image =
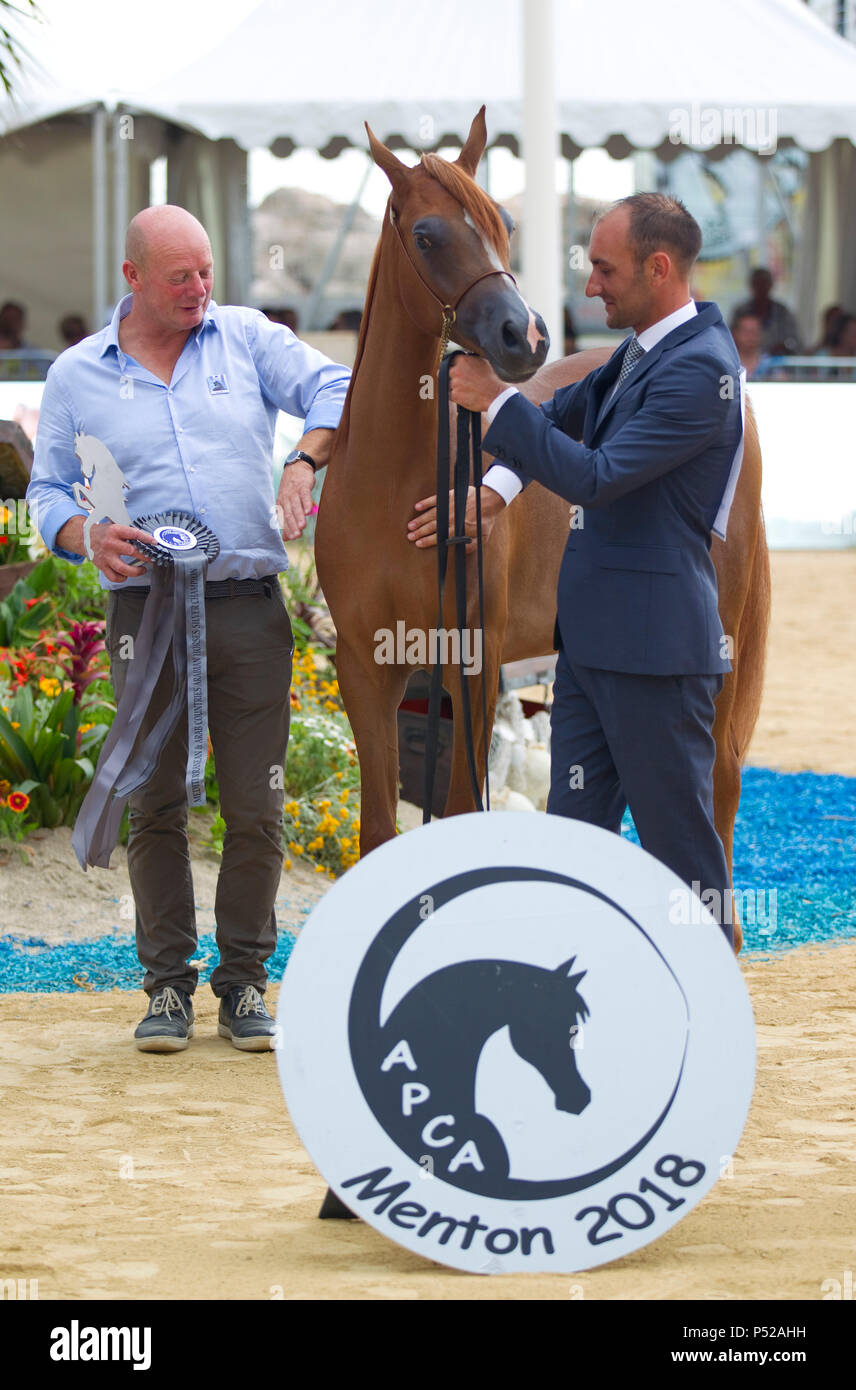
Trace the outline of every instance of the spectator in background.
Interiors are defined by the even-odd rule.
[[[8,300],[0,308],[0,337],[6,340],[6,348],[13,350],[24,349],[28,347],[23,336],[26,323],[26,310],[22,305],[14,301]]]
[[[832,338],[837,322],[843,316],[843,311],[840,305],[835,304],[827,307],[822,313],[822,336],[816,347],[812,350],[814,354],[826,355],[832,344]]]
[[[746,370],[747,378],[751,380],[759,373],[759,369],[766,360],[766,355],[762,350],[763,332],[761,320],[755,313],[745,309],[736,311],[731,321],[730,329],[741,363]]]
[[[330,324],[328,331],[349,331],[359,333],[362,319],[362,309],[348,309],[340,312]]]
[[[285,326],[290,329],[293,333],[297,334],[299,325],[299,317],[297,311],[290,307],[265,307],[260,310],[271,322]]]
[[[567,356],[571,355],[577,351],[577,338],[575,324],[570,310],[567,305],[564,308],[564,355]]]
[[[71,314],[63,317],[59,322],[58,328],[60,337],[63,343],[63,348],[73,346],[89,335],[89,330],[83,317],[76,314]]]
[[[735,311],[735,318],[742,313],[752,313],[759,319],[762,331],[762,352],[772,355],[795,354],[801,352],[801,342],[795,318],[791,311],[781,302],[772,298],[773,275],[768,269],[759,267],[752,271],[749,279],[750,299],[740,304]]]
[[[831,356],[856,358],[856,316],[848,313],[840,313],[830,334],[830,339],[827,351]]]

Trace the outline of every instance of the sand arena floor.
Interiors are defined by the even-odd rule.
[[[853,1268],[856,1222],[856,953],[855,941],[836,946],[797,949],[769,961],[742,961],[758,1024],[758,1077],[749,1120],[729,1174],[681,1223],[651,1247],[588,1274],[478,1277],[450,1271],[398,1248],[365,1224],[316,1221],[324,1185],[297,1139],[284,1106],[272,1055],[242,1056],[216,1035],[216,1004],[207,987],[197,994],[197,1034],[188,1051],[173,1057],[137,1053],[130,1036],[146,1001],[132,992],[0,995],[0,1094],[4,1108],[0,1151],[4,1234],[0,1278],[39,1279],[39,1298],[419,1299],[821,1299],[823,1282]],[[770,767],[856,774],[853,703],[856,686],[856,553],[774,555],[774,612],[765,701],[750,760]],[[66,840],[48,835],[31,846],[25,862],[10,855],[0,861],[3,931],[91,936],[101,930],[128,883],[121,866],[108,892],[83,879]],[[199,857],[197,883],[202,919],[213,894],[214,866]],[[319,884],[292,878],[282,888],[302,908],[310,904]],[[181,1241],[182,1260],[171,1257],[175,1237]]]

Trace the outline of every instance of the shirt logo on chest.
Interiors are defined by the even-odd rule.
[[[229,393],[229,387],[225,373],[218,373],[207,377],[207,383],[210,394],[215,395]]]

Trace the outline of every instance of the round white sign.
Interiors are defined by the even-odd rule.
[[[476,814],[434,822],[383,845],[353,867],[319,902],[302,929],[284,976],[278,1011],[280,1079],[298,1134],[329,1185],[351,1211],[409,1249],[468,1272],[577,1271],[617,1259],[649,1243],[685,1216],[720,1176],[742,1132],[752,1093],[755,1055],[753,1018],[746,989],[731,950],[711,915],[671,871],[632,843],[589,825],[542,813]]]

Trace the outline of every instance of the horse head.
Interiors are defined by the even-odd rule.
[[[386,173],[392,187],[384,233],[398,241],[401,258],[399,288],[405,310],[423,332],[441,338],[445,319],[452,322],[451,335],[456,343],[486,358],[499,376],[510,382],[527,381],[544,362],[550,342],[544,322],[523,299],[509,271],[509,236],[514,227],[511,218],[476,182],[474,177],[487,140],[483,106],[473,121],[466,143],[456,161],[448,162],[435,153],[425,153],[412,169],[404,164],[366,128],[374,161]]]
[[[553,971],[539,970],[530,988],[535,993],[529,1004],[509,1026],[510,1038],[515,1051],[539,1071],[554,1092],[556,1109],[579,1115],[590,1102],[591,1092],[577,1071],[577,1051],[581,1039],[580,1024],[589,1014],[588,1007],[577,989],[586,972],[571,973],[576,958],[572,957]],[[562,1046],[555,1045],[560,1037]]]

